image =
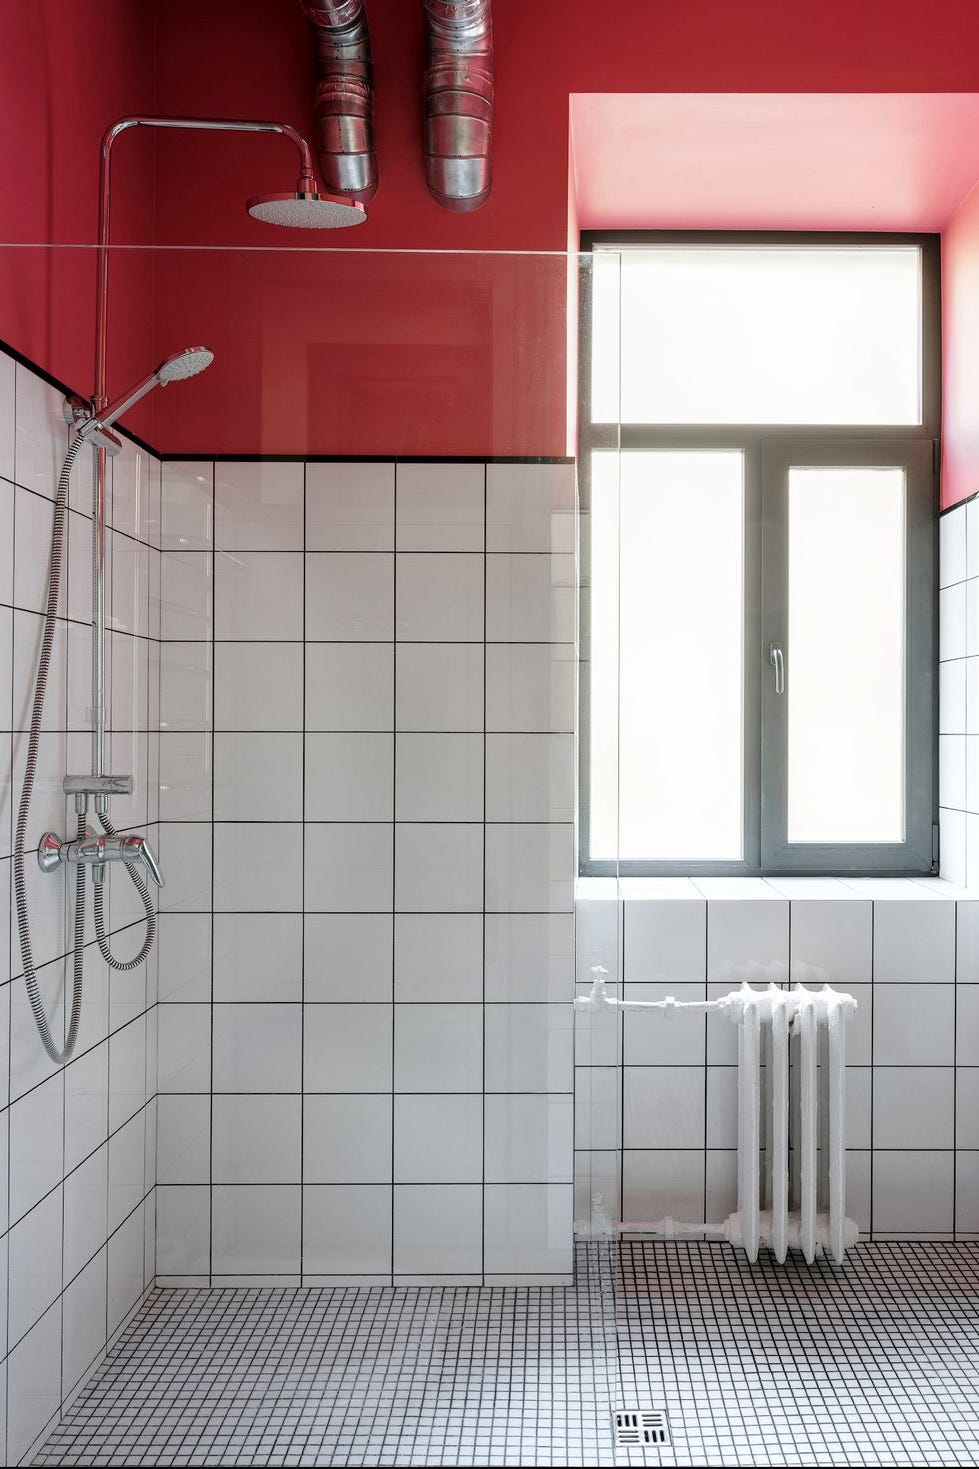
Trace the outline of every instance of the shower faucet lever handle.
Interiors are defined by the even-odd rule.
[[[138,857],[146,867],[157,886],[161,888],[166,884],[154,848],[147,838],[139,836],[133,836],[125,839],[132,844],[137,853]]]

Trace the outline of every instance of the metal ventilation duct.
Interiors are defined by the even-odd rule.
[[[370,37],[363,0],[299,0],[310,24],[315,48],[318,80],[314,106],[317,146],[324,181],[329,192],[365,202],[372,198],[377,188],[378,178],[373,136],[373,88]]]
[[[426,53],[424,138],[427,185],[435,200],[452,211],[471,211],[481,206],[488,198],[492,184],[493,56],[491,0],[422,0],[426,32]]]

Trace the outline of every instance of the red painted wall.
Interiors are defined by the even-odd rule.
[[[979,491],[979,185],[964,202],[943,234],[942,251],[943,301],[943,436],[942,505],[949,506]]]
[[[5,5],[0,53],[0,135],[4,141],[0,193],[0,337],[79,391],[91,392],[93,365],[94,259],[90,250],[13,249],[9,243],[92,244],[96,231],[99,142],[106,123],[125,112],[153,109],[155,94],[155,18],[152,6],[137,0],[42,0],[38,3]],[[146,370],[153,334],[152,259],[145,254],[118,265],[111,344],[113,380],[117,388]],[[118,239],[152,241],[155,216],[155,183],[152,154],[142,160],[120,157],[114,217]]]
[[[482,212],[460,217],[438,209],[425,191],[420,146],[421,7],[406,0],[369,0],[375,57],[381,186],[368,223],[355,233],[304,237],[316,250],[309,256],[167,254],[152,265],[142,254],[116,266],[113,382],[142,367],[149,292],[154,291],[155,352],[205,338],[220,355],[205,379],[154,397],[154,438],[170,451],[445,453],[560,453],[565,451],[566,277],[563,263],[367,257],[367,249],[563,252],[567,243],[568,95],[588,91],[979,91],[974,0],[828,0],[816,7],[776,0],[610,0],[601,8],[573,0],[495,0],[498,95],[494,194]],[[7,150],[2,206],[6,238],[84,239],[93,233],[98,134],[111,118],[138,106],[212,114],[274,115],[310,128],[312,65],[304,18],[290,0],[78,0],[72,7],[44,0],[34,6],[8,7],[0,96]],[[289,178],[293,163],[281,139],[132,137],[119,146],[118,240],[280,248],[300,241],[249,220],[242,201]],[[79,382],[91,369],[90,261],[14,270],[7,256],[0,280],[0,333],[60,375]]]
[[[273,291],[266,266],[246,256],[225,269],[184,270],[175,261],[160,273],[158,319],[180,338],[207,337],[220,355],[205,382],[156,403],[159,440],[190,453],[207,446],[206,432],[217,424],[220,448],[347,453],[561,453],[566,450],[566,276],[545,266],[474,261],[464,268],[417,260],[397,267],[378,259],[329,263],[329,252],[355,242],[341,234],[312,238],[318,256],[289,266]],[[568,238],[568,95],[580,91],[782,91],[979,90],[973,0],[860,0],[805,6],[780,0],[610,1],[600,8],[574,0],[495,0],[497,83],[495,184],[490,202],[474,216],[455,216],[438,209],[425,190],[419,141],[422,34],[420,6],[407,0],[370,0],[377,90],[377,130],[381,183],[368,223],[356,231],[356,249],[564,251]],[[164,109],[277,115],[309,127],[312,68],[303,16],[288,0],[170,0],[158,10],[158,87]],[[274,187],[291,166],[282,142],[166,139],[158,146],[161,241],[281,246],[283,234],[255,224],[242,212],[242,201],[254,191]]]

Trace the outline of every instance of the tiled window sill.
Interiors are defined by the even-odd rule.
[[[879,901],[979,900],[979,890],[961,888],[938,877],[848,878],[789,876],[785,877],[578,877],[575,890],[576,900],[613,900],[617,898],[631,901],[729,899],[742,900],[835,900],[859,899]]]

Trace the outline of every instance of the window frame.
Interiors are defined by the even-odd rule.
[[[579,720],[579,873],[583,876],[749,876],[785,874],[918,875],[937,870],[937,534],[939,446],[941,406],[941,291],[940,236],[932,234],[854,232],[602,231],[582,232],[579,265],[578,440],[581,558]],[[589,663],[591,456],[597,450],[616,451],[724,449],[742,452],[745,466],[744,749],[744,856],[741,862],[715,862],[592,860],[589,853],[590,667]],[[602,249],[620,253],[658,245],[886,246],[919,248],[921,255],[921,423],[916,425],[828,425],[632,424],[591,422],[591,256]],[[768,630],[775,563],[764,551],[784,529],[772,526],[772,466],[793,453],[801,464],[824,452],[830,465],[844,444],[857,456],[906,449],[914,467],[907,477],[907,746],[906,842],[887,846],[789,847],[773,838],[772,818],[786,792],[778,789],[778,763],[772,753],[770,701],[762,658]]]

